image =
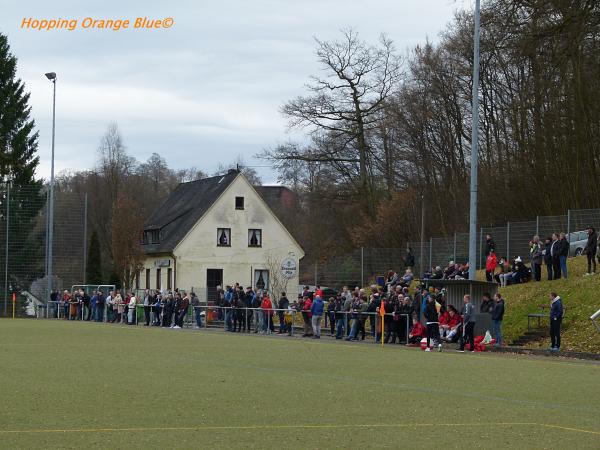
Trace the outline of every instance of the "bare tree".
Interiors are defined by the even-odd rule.
[[[269,293],[274,302],[278,299],[282,292],[287,292],[290,279],[284,276],[282,272],[282,260],[276,256],[272,251],[265,253],[264,265],[269,272]]]
[[[121,279],[125,288],[129,290],[133,288],[133,282],[136,275],[143,267],[144,255],[140,246],[144,217],[140,206],[132,195],[126,192],[122,192],[118,197],[113,207],[112,220],[112,249],[114,264],[114,271]]]
[[[321,144],[308,151],[301,151],[295,146],[282,146],[261,156],[273,160],[297,160],[331,164],[343,177],[353,177],[352,170],[356,168],[358,180],[358,191],[368,208],[372,209],[374,195],[372,182],[373,154],[369,134],[376,128],[386,100],[393,92],[401,78],[401,60],[396,54],[392,41],[383,34],[377,46],[372,46],[359,39],[357,31],[350,29],[342,31],[342,40],[332,42],[317,40],[317,58],[327,73],[322,77],[313,76],[311,83],[307,85],[308,95],[298,97],[286,103],[280,111],[289,119],[289,127],[306,127]]]

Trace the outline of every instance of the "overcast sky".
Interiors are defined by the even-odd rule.
[[[435,41],[457,9],[473,7],[470,0],[298,0],[138,1],[134,7],[130,2],[107,0],[86,5],[79,0],[29,1],[4,0],[0,20],[0,31],[8,35],[12,51],[18,57],[18,75],[31,93],[30,103],[40,136],[39,143],[41,162],[37,176],[49,177],[50,160],[52,90],[43,73],[57,71],[56,170],[92,168],[99,140],[111,121],[119,125],[128,153],[143,161],[156,151],[174,168],[195,166],[209,173],[242,155],[249,165],[265,165],[252,157],[264,149],[301,136],[289,133],[278,109],[285,101],[303,93],[303,85],[320,70],[316,62],[314,37],[327,40],[338,37],[340,28],[354,27],[363,39],[374,42],[382,31],[389,35],[402,53],[427,39]],[[122,18],[133,20],[140,16],[175,19],[173,28],[157,30],[66,30],[40,31],[20,28],[23,18],[51,19]],[[265,183],[274,181],[277,175],[267,168],[257,168]]]

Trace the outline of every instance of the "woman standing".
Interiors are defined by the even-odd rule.
[[[119,291],[116,295],[113,302],[114,304],[113,309],[116,305],[117,311],[117,313],[113,321],[114,322],[118,320],[118,322],[122,322],[124,309],[124,305],[122,297]]]
[[[135,325],[136,323],[136,310],[137,300],[133,292],[132,294],[131,292],[128,305],[128,322],[127,320],[128,325]]]

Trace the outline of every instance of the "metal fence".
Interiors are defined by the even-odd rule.
[[[163,307],[135,305],[135,314],[129,315],[128,305],[114,306],[104,304],[101,312],[88,307],[80,302],[49,301],[41,307],[36,308],[36,319],[49,319],[98,322],[138,326],[144,325],[168,328],[177,326],[181,328],[216,329],[249,333],[272,334],[276,332],[293,336],[308,334],[315,334],[311,324],[307,323],[302,311],[272,308],[269,312],[260,308],[236,308],[211,305],[190,306],[180,319],[176,312],[166,312]],[[379,313],[344,311],[329,313],[324,311],[321,321],[321,332],[323,336],[335,337],[339,339],[368,340],[375,342],[376,335],[380,334]],[[409,338],[412,316],[405,314],[397,314],[399,326],[397,332],[385,326],[383,339],[408,345],[411,343]],[[394,314],[388,313],[386,314],[391,320]]]
[[[486,234],[491,235],[495,243],[497,255],[510,258],[521,256],[524,261],[529,259],[529,243],[534,235],[539,235],[542,240],[553,233],[565,232],[572,245],[578,238],[577,234],[590,226],[600,229],[600,209],[588,209],[584,210],[569,210],[565,215],[551,216],[539,216],[530,221],[520,222],[509,222],[502,226],[481,226],[478,231],[477,270],[485,267],[485,254]],[[364,286],[376,281],[377,277],[384,276],[390,269],[398,271],[404,267],[403,259],[406,253],[406,248],[360,248],[342,255],[338,255],[316,263],[312,263],[310,267],[301,267],[301,283],[338,288],[343,285],[354,286]],[[408,246],[412,248],[415,259],[414,273],[418,276],[425,269],[437,266],[445,267],[452,261],[463,263],[468,261],[469,234],[465,232],[458,232],[453,235],[442,237],[428,237],[422,243],[418,241],[408,242]],[[423,257],[421,261],[421,244],[423,248]]]
[[[0,309],[0,316],[10,313],[13,292],[17,295],[19,306],[17,314],[23,313],[22,308],[25,303],[30,304],[37,299],[44,301],[48,299],[46,276],[47,270],[47,193],[42,186],[15,186],[8,184],[0,184],[0,298],[2,302]],[[55,191],[54,233],[53,248],[53,285],[55,289],[68,288],[74,284],[82,282],[85,278],[87,227],[86,202],[85,197],[77,194]]]

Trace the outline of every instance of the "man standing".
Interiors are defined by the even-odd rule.
[[[103,322],[104,318],[104,314],[105,304],[106,300],[105,299],[102,291],[100,290],[97,295],[96,310],[95,320],[98,322]]]
[[[233,331],[233,313],[232,309],[233,303],[233,291],[232,287],[228,285],[225,289],[225,293],[223,299],[223,308],[225,308],[224,314],[225,320],[225,327],[227,331]]]
[[[345,327],[344,300],[341,295],[337,295],[335,299],[334,303],[334,315],[336,324],[335,325],[336,333],[335,338],[339,340],[343,338],[344,334]]]
[[[178,302],[178,307],[176,321],[176,325],[177,326],[173,327],[178,329],[183,328],[184,324],[185,317],[187,316],[188,311],[190,302],[188,294],[184,294],[186,295]]]
[[[505,307],[504,299],[502,298],[500,293],[496,293],[494,297],[495,302],[492,313],[493,329],[493,333],[496,340],[495,347],[501,347],[503,344],[502,327],[502,323]]]
[[[557,352],[559,351],[561,342],[561,324],[563,316],[563,306],[561,298],[554,292],[551,292],[550,295],[551,302],[550,319],[550,326],[551,346],[550,351]]]
[[[485,255],[487,256],[490,252],[491,251],[495,251],[495,243],[491,235],[487,233],[486,238],[486,251]]]
[[[474,350],[474,338],[475,314],[474,307],[469,300],[471,300],[470,295],[466,294],[463,298],[464,305],[462,309],[463,323],[464,328],[463,331],[463,338],[461,341],[460,352],[464,352],[465,345],[467,340],[468,340],[470,347],[470,351],[473,352]]]
[[[144,295],[143,306],[145,318],[145,326],[149,326],[150,324],[150,309],[153,302],[152,296],[151,295],[150,290],[145,290]]]
[[[552,241],[551,245],[550,250],[552,261],[553,279],[561,279],[560,258],[560,244],[559,239],[557,233],[552,233]]]
[[[588,234],[588,239],[584,251],[587,257],[588,270],[587,271],[586,276],[595,274],[596,268],[596,260],[595,260],[597,249],[598,240],[597,238],[597,234],[594,228],[590,226],[587,230]]]
[[[97,291],[93,291],[93,294],[90,300],[90,304],[91,312],[87,320],[96,320],[97,310],[96,312],[97,305],[98,295]]]
[[[532,240],[530,246],[531,268],[532,274],[536,282],[537,281],[541,281],[541,269],[543,253],[541,245],[539,236],[535,235]]]
[[[288,309],[289,305],[289,301],[287,297],[285,292],[282,292],[278,304],[278,315],[280,324],[278,334],[282,334],[286,332],[285,313]]]
[[[543,256],[544,262],[547,268],[547,280],[553,280],[552,259],[551,252],[552,240],[549,236],[545,240],[545,244],[543,252]]]
[[[191,298],[190,303],[193,309],[194,316],[197,328],[200,329],[202,328],[202,311],[199,298],[198,297],[193,291],[191,294]]]
[[[312,315],[311,321],[312,323],[312,327],[315,339],[320,339],[321,335],[321,321],[324,309],[324,303],[319,295],[315,295],[315,298],[310,310]]]

